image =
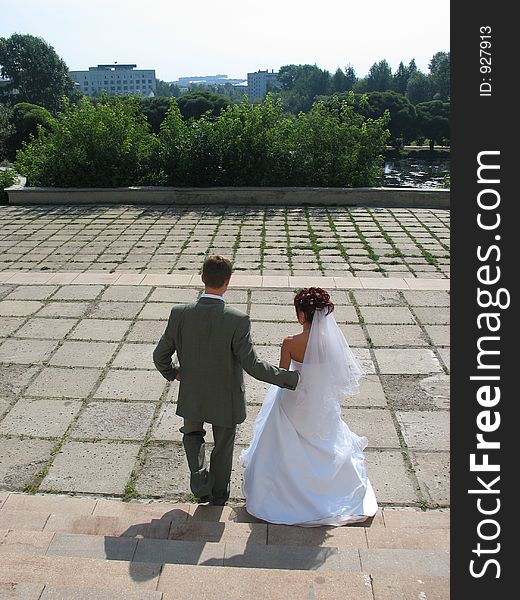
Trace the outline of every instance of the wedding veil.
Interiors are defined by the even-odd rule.
[[[330,436],[331,424],[336,421],[341,412],[341,400],[345,397],[359,392],[359,381],[364,374],[361,366],[354,355],[337,323],[333,313],[327,314],[325,310],[317,310],[314,314],[303,364],[301,369],[300,378],[295,399],[299,409],[307,414],[307,418],[312,418],[318,437]]]

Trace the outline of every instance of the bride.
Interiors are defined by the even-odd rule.
[[[363,451],[367,444],[367,438],[355,435],[341,418],[341,398],[359,391],[359,381],[363,372],[337,324],[333,312],[334,306],[327,291],[312,287],[301,290],[294,299],[297,318],[303,329],[301,333],[284,339],[281,350],[280,367],[300,371],[300,382],[294,392],[274,385],[268,389],[260,412],[253,427],[253,439],[249,447],[242,452],[241,460],[245,469],[243,484],[247,511],[258,518],[272,523],[311,526],[331,525],[338,526],[366,520],[377,512],[377,504],[373,489],[367,476]]]

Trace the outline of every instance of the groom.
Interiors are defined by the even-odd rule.
[[[243,369],[256,379],[294,390],[300,374],[273,366],[257,358],[250,336],[250,320],[247,315],[226,305],[223,296],[228,287],[232,272],[232,264],[228,259],[214,254],[205,260],[201,277],[206,290],[194,304],[173,306],[166,329],[153,354],[155,366],[167,380],[179,379],[180,385],[176,413],[184,418],[183,443],[191,475],[190,488],[200,502],[210,502],[214,505],[224,505],[230,495],[230,482],[236,425],[246,419],[246,408]],[[212,424],[214,443],[208,470],[205,464],[204,423]],[[172,355],[177,354],[178,366],[172,365]]]

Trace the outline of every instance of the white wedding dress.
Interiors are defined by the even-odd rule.
[[[241,459],[244,469],[243,490],[245,494],[247,511],[258,518],[273,523],[305,526],[340,525],[365,520],[377,512],[377,504],[374,492],[367,476],[363,452],[368,440],[355,434],[342,419],[340,404],[342,397],[359,392],[359,381],[363,373],[335,320],[333,313],[327,316],[321,311],[315,312],[303,363],[292,362],[290,368],[300,370],[300,380],[296,390],[292,391],[273,385],[268,389],[260,412],[253,426],[253,439],[249,447],[242,452]]]

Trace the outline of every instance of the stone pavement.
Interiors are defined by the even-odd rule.
[[[129,206],[107,207],[24,207],[0,206],[0,269],[67,271],[93,270],[110,272],[157,273],[187,271],[198,272],[207,253],[220,253],[232,258],[236,271],[266,275],[316,275],[339,276],[347,274],[369,277],[410,277],[449,278],[449,211],[428,209],[376,209],[333,207],[146,207]]]
[[[172,303],[195,301],[201,287],[168,287],[159,285],[47,284],[16,284],[8,282],[0,284],[0,383],[2,391],[0,402],[0,482],[5,489],[20,491],[67,492],[188,500],[188,479],[175,407],[178,384],[166,382],[153,367],[152,351],[164,329]],[[370,473],[381,505],[448,506],[449,420],[449,295],[446,290],[338,289],[331,289],[336,318],[367,373],[360,394],[344,401],[344,417],[353,430],[370,438],[367,456]],[[251,315],[253,339],[262,358],[277,364],[282,337],[299,331],[291,304],[293,293],[289,288],[233,288],[225,295],[228,302]],[[231,497],[241,500],[239,452],[251,437],[251,427],[268,386],[245,375],[249,417],[239,430]],[[21,274],[17,277],[38,279],[42,274]],[[96,280],[97,274],[84,274],[82,281]],[[430,280],[434,288],[440,287],[438,280]],[[46,274],[49,279],[58,279],[58,275]]]
[[[107,600],[138,599],[166,600],[190,597],[190,585],[201,585],[201,598],[278,598],[443,600],[448,597],[449,457],[449,261],[447,257],[449,212],[425,210],[305,209],[200,210],[126,207],[37,208],[0,207],[0,388],[0,598]],[[238,267],[225,300],[251,315],[254,341],[260,356],[276,364],[282,337],[299,330],[291,307],[295,288],[317,284],[330,290],[338,322],[367,373],[360,394],[344,401],[343,416],[355,433],[368,436],[367,464],[381,509],[374,521],[361,528],[304,530],[257,523],[244,512],[238,454],[251,437],[251,428],[267,386],[246,376],[248,418],[238,432],[230,506],[216,515],[214,509],[192,505],[175,404],[178,384],[165,382],[153,367],[151,353],[163,330],[172,304],[193,301],[201,293],[199,267],[208,252],[222,252],[233,258]],[[382,260],[393,251],[400,266]]]

